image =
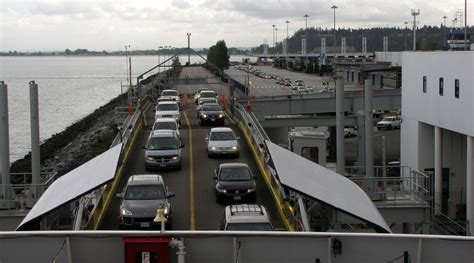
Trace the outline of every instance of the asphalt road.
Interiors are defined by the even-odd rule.
[[[277,211],[270,193],[260,173],[249,148],[242,134],[238,128],[230,119],[226,119],[226,126],[231,127],[240,139],[240,156],[236,158],[227,158],[223,159],[209,158],[206,153],[206,147],[205,138],[211,127],[207,126],[200,126],[196,117],[195,105],[193,99],[189,96],[188,107],[182,111],[182,125],[180,133],[184,144],[182,169],[178,170],[145,171],[142,146],[145,145],[147,137],[150,131],[150,126],[153,120],[153,113],[150,109],[146,114],[148,126],[143,126],[137,137],[128,161],[125,165],[124,173],[116,191],[121,192],[129,176],[136,174],[142,174],[157,173],[162,175],[165,183],[176,196],[170,199],[173,211],[173,230],[217,230],[224,213],[225,205],[216,203],[213,188],[214,187],[212,177],[214,169],[221,163],[228,162],[240,162],[247,163],[252,171],[257,177],[257,203],[265,206],[269,212],[274,226],[279,229],[283,229],[284,225]],[[119,200],[115,198],[111,203],[100,228],[105,229],[118,229]],[[208,72],[201,68],[192,67],[183,69],[181,76],[209,76]],[[193,90],[203,87],[211,87],[204,85],[189,85],[176,87],[180,92],[190,94]],[[219,89],[214,86],[215,91]]]

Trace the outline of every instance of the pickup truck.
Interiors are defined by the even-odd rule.
[[[399,116],[390,116],[382,119],[382,121],[377,122],[377,128],[380,130],[385,129],[389,130],[398,128],[399,130],[401,122],[401,117]]]

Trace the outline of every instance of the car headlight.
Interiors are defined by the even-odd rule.
[[[216,185],[216,189],[218,192],[225,193],[228,191],[225,189],[220,188],[220,185]]]
[[[203,118],[207,118],[207,114],[202,114]]]
[[[255,188],[250,188],[252,189],[247,189],[247,191],[248,193],[256,191],[255,190]]]
[[[170,159],[173,160],[177,160],[178,158],[178,156],[174,156]]]
[[[222,118],[225,116],[223,114],[218,114],[220,115],[217,117]]]
[[[238,148],[239,147],[235,146],[230,147],[233,149],[231,150],[238,150]]]
[[[152,161],[155,159],[152,157],[148,156],[144,157],[147,159],[145,160]]]
[[[120,213],[121,211],[121,215],[127,216],[131,216],[132,214],[130,211],[122,207]]]

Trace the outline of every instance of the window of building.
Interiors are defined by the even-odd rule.
[[[425,76],[423,76],[423,93],[426,93],[427,91],[427,77]]]
[[[443,78],[439,78],[439,95],[442,96],[444,95],[444,80]]]
[[[460,83],[459,79],[455,79],[455,87],[454,92],[455,98],[459,98],[460,94]]]
[[[372,85],[375,85],[375,74],[372,74]]]

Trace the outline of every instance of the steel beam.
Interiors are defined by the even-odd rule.
[[[259,120],[259,121],[263,128],[289,127],[304,127],[327,126],[336,126],[336,118],[333,116],[296,116],[286,115],[288,116],[281,117],[265,116],[264,120]],[[357,116],[346,116],[344,119],[344,126],[357,126]]]
[[[336,165],[336,172],[342,175],[346,174],[345,173],[345,152],[344,137],[345,137],[344,128],[344,84],[342,79],[338,78],[336,80],[336,103],[335,101],[336,107],[336,143],[337,147],[336,154],[337,158]]]
[[[40,143],[39,120],[38,93],[38,85],[33,81],[29,82],[30,92],[30,105],[31,139],[31,156],[32,184],[35,189],[40,183]],[[35,193],[35,198],[37,197],[37,193]]]
[[[2,175],[1,180],[1,185],[10,185],[10,163],[9,140],[9,131],[8,108],[8,89],[6,84],[2,81],[0,81],[0,146],[1,168]]]
[[[372,126],[373,126],[372,103],[373,96],[372,88],[370,84],[369,80],[365,80],[365,108],[364,112],[365,118],[365,156],[366,176],[370,178],[374,178],[373,171],[374,160],[373,151],[373,131]]]

